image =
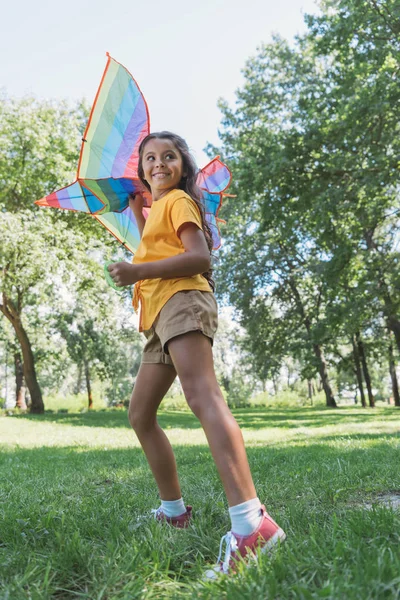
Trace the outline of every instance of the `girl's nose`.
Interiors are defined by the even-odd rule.
[[[160,158],[157,158],[156,162],[157,166],[164,166],[164,162],[162,158],[163,157],[158,157]]]

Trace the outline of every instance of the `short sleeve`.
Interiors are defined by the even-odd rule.
[[[188,222],[196,224],[201,229],[203,229],[199,208],[192,199],[187,197],[179,197],[173,204],[171,208],[171,218],[174,229],[177,233],[183,224]]]

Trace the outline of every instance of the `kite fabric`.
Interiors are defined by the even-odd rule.
[[[223,222],[217,216],[222,203],[223,196],[227,196],[224,192],[230,185],[232,176],[230,171],[217,155],[210,163],[200,170],[197,179],[197,184],[201,189],[203,194],[202,198],[204,203],[206,219],[211,229],[213,240],[213,249],[218,249],[221,244],[221,240],[218,222]]]
[[[125,67],[116,61],[107,52],[107,64],[93,105],[82,141],[76,181],[35,202],[40,206],[85,212],[95,218],[121,243],[134,254],[140,242],[139,230],[134,216],[129,206],[129,196],[137,193],[143,194],[148,206],[143,209],[143,216],[147,218],[151,201],[151,196],[138,177],[139,145],[150,132],[150,121],[147,105],[139,86]],[[221,243],[217,217],[225,191],[231,183],[231,172],[217,157],[199,171],[197,182],[203,193],[206,217],[212,232],[214,249],[218,248]]]

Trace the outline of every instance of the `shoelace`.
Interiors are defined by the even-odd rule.
[[[156,509],[151,509],[151,513],[153,514],[155,519],[161,514],[163,514],[163,511],[161,506]]]
[[[230,531],[221,538],[219,553],[217,561],[217,565],[220,565],[222,554],[222,550],[224,542],[226,543],[225,553],[224,558],[222,565],[222,569],[225,574],[228,573],[232,553],[238,551],[238,545],[237,541],[235,537],[231,531]]]

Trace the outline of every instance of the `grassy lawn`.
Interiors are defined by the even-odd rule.
[[[159,505],[156,487],[124,411],[0,417],[0,600],[32,599],[36,600],[82,598],[90,600],[155,599],[310,599],[355,600],[400,599],[400,512],[383,502],[385,493],[400,498],[400,412],[395,408],[326,410],[321,408],[253,409],[234,411],[243,431],[258,495],[288,535],[286,543],[272,556],[261,556],[257,567],[242,569],[236,577],[211,583],[200,582],[205,567],[216,560],[220,537],[230,528],[225,498],[202,432],[195,418],[188,412],[163,411],[159,418],[176,450],[185,502],[192,504],[196,515],[192,526],[183,532],[160,524],[149,518],[150,509]]]

